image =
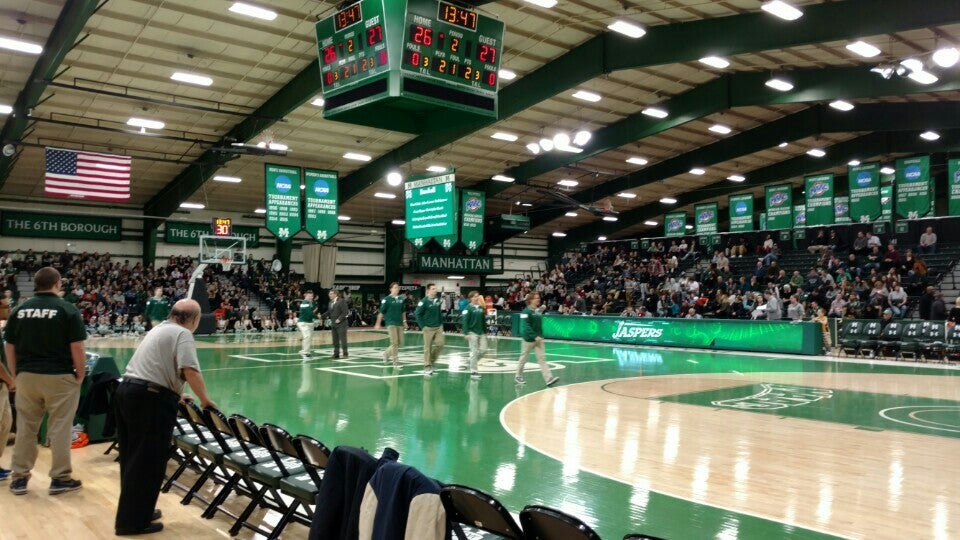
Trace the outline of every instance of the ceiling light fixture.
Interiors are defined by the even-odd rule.
[[[709,128],[708,127],[709,131],[719,134],[724,135],[731,133],[732,129],[728,126],[721,124],[715,124]]]
[[[775,16],[788,21],[792,21],[800,18],[803,14],[803,12],[795,7],[781,0],[773,0],[762,4],[761,9]]]
[[[693,228],[693,226],[688,224],[686,226],[685,224],[685,229],[688,230],[692,230]]]
[[[569,135],[565,133],[561,132],[553,136],[553,141],[556,148],[560,148],[565,147],[570,145],[571,140]]]
[[[213,177],[214,182],[215,181],[229,183],[241,183],[242,179],[239,177],[217,175]]]
[[[552,8],[557,4],[557,0],[524,0],[527,2],[535,5],[541,7],[548,8]]]
[[[548,152],[553,150],[554,144],[552,140],[548,138],[543,138],[539,141],[539,145],[543,151]]]
[[[426,170],[430,172],[441,173],[448,171],[447,167],[443,166],[435,165],[430,165],[432,166],[428,166]]]
[[[258,208],[254,210],[255,215],[256,214],[266,214],[267,210],[264,208]]]
[[[634,199],[638,196],[634,193],[630,192],[622,192],[617,194],[617,196],[622,198],[629,199]]]
[[[578,217],[578,216],[577,212],[566,212],[565,215],[567,217]]]
[[[851,110],[855,107],[853,104],[843,100],[835,100],[828,105],[833,108],[842,111],[846,112]]]
[[[789,91],[793,89],[794,85],[785,79],[781,77],[774,77],[765,82],[766,86],[775,90],[783,92]]]
[[[212,85],[213,79],[207,76],[182,72],[176,72],[171,75],[171,79],[176,81],[203,86],[208,86]]]
[[[492,180],[496,181],[501,182],[511,183],[515,181],[515,178],[507,176],[500,174],[499,174],[492,176]]]
[[[241,2],[234,2],[228,10],[232,12],[251,17],[269,21],[276,19],[277,13],[271,10],[257,6]]]
[[[635,39],[643,36],[647,32],[644,28],[636,24],[626,21],[618,20],[606,27],[611,30]]]
[[[590,102],[598,102],[603,98],[598,94],[584,90],[579,90],[571,95],[573,97],[582,100]]]
[[[786,142],[782,142],[778,144],[778,148],[784,148],[788,146],[788,143]]]
[[[648,164],[648,160],[644,158],[640,157],[631,157],[627,159],[626,158],[626,162],[631,164],[643,166],[647,164]]]
[[[693,168],[688,172],[693,175],[700,176],[704,175],[706,172],[704,169],[700,168]]]
[[[664,197],[659,200],[659,203],[672,205],[677,203],[677,199],[670,197]]]
[[[356,161],[368,162],[371,161],[372,157],[368,155],[352,152],[348,152],[343,154],[343,158]]]
[[[12,106],[8,105],[0,104],[0,114],[10,114],[14,111],[13,110]]]
[[[818,157],[816,158],[824,157],[827,153],[822,149],[817,148],[813,148],[805,152],[809,155],[813,157]]]
[[[532,203],[521,203],[521,206],[526,207],[531,207],[533,206]]]
[[[932,60],[939,66],[945,68],[950,68],[960,62],[960,50],[953,46],[949,47],[944,47],[935,51],[932,56]]]
[[[647,226],[657,226],[659,222],[647,220],[649,221],[645,221],[643,224]]]
[[[514,142],[518,140],[518,136],[510,133],[502,132],[496,132],[490,136],[491,138],[508,142]]]
[[[206,205],[198,203],[182,202],[184,203],[179,204],[180,208],[189,209],[204,209]]]
[[[707,56],[699,59],[700,62],[706,65],[719,69],[727,68],[731,64],[726,59],[716,56]]]
[[[402,219],[395,219],[391,221],[391,224],[399,226],[405,225],[406,223],[406,221]]]
[[[32,43],[10,38],[0,37],[0,48],[12,50],[25,53],[37,55],[43,53],[43,47],[37,44]]]
[[[282,151],[286,151],[290,148],[286,145],[281,143],[273,142],[268,143],[264,141],[259,142],[256,147],[263,148],[268,148],[271,150]]]
[[[602,219],[605,221],[610,222],[614,222],[618,221],[618,218],[613,216],[604,216]]]
[[[452,280],[460,280],[465,279],[465,276],[453,275],[449,276],[447,276],[447,279]]]
[[[861,40],[847,44],[846,48],[852,52],[866,58],[871,58],[880,54],[881,50],[873,45]]]
[[[391,171],[387,173],[386,178],[388,185],[396,187],[400,185],[403,181],[402,174],[398,171]]]
[[[743,182],[747,179],[743,176],[738,174],[734,174],[727,177],[727,180],[734,182]]]
[[[498,72],[499,77],[504,80],[511,80],[516,79],[517,75],[513,70],[506,69],[501,68]]]
[[[552,233],[553,238],[554,237],[558,237],[560,238],[568,236],[565,233],[559,231],[556,231]]]
[[[660,119],[668,117],[668,112],[663,109],[655,107],[648,107],[642,110],[642,114]]]
[[[576,145],[582,147],[586,145],[592,137],[592,133],[585,130],[581,130],[574,135],[573,142]]]
[[[901,66],[912,72],[919,72],[924,71],[924,63],[920,60],[916,58],[907,58],[899,62]]]
[[[886,175],[891,175],[895,174],[895,169],[891,167],[887,166],[884,167],[880,169],[880,173]]]
[[[607,240],[607,237],[605,236],[598,236],[597,240],[601,242],[603,242]]]
[[[856,159],[854,159],[848,162],[848,166],[856,167],[857,166],[861,165],[861,161]]]
[[[350,221],[351,219],[351,217],[346,215],[338,215],[338,221]]]
[[[557,184],[564,187],[574,187],[578,185],[579,183],[578,181],[570,179],[563,179],[559,181],[558,180]]]
[[[127,125],[140,128],[160,130],[164,128],[165,124],[160,121],[140,118],[132,117],[127,121]]]
[[[920,137],[928,141],[933,141],[937,140],[941,137],[937,132],[931,131],[927,131],[920,134]]]
[[[526,148],[533,154],[539,154],[541,150],[540,145],[535,142],[531,142],[526,145]]]
[[[396,195],[392,193],[378,192],[374,193],[374,197],[384,199],[395,199]]]
[[[921,84],[927,85],[935,83],[939,80],[937,76],[929,72],[925,71],[913,71],[907,77]]]

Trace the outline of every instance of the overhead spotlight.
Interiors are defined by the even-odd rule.
[[[603,242],[607,240],[607,237],[605,236],[598,236],[597,240],[601,242]]]
[[[818,157],[816,158],[824,157],[827,153],[822,149],[817,148],[813,148],[805,152],[809,155],[813,157]]]
[[[573,140],[574,144],[582,147],[586,145],[592,137],[592,133],[585,130],[581,130],[576,133]]]
[[[861,161],[856,159],[855,159],[848,162],[848,165],[854,167],[861,165]]]
[[[877,66],[870,69],[871,72],[879,74],[883,79],[890,79],[897,72],[897,67],[889,64],[881,64]]]
[[[665,110],[657,107],[647,107],[640,112],[645,115],[661,119],[667,117],[669,113]]]
[[[526,147],[531,153],[536,155],[540,153],[541,149],[539,144],[535,142],[531,142],[526,145]]]
[[[955,47],[944,47],[935,51],[932,56],[932,60],[939,66],[945,68],[950,68],[960,62],[960,51]]]
[[[571,140],[569,135],[565,133],[561,132],[556,134],[553,138],[554,146],[558,148],[563,147],[569,146]]]
[[[542,138],[539,142],[541,149],[546,152],[552,151],[554,147],[554,141],[548,138]]]
[[[390,171],[386,176],[386,180],[389,186],[398,186],[402,183],[403,179],[401,173],[397,171]]]
[[[895,174],[895,169],[891,167],[887,166],[884,167],[880,169],[880,173],[886,175],[891,175]]]
[[[761,9],[784,20],[791,21],[798,19],[803,16],[803,12],[795,7],[781,0],[773,0],[762,4]]]
[[[935,83],[939,80],[937,76],[930,72],[920,70],[922,71],[915,71],[909,74],[907,77],[921,84],[927,85]]]
[[[790,82],[784,78],[779,76],[775,76],[768,80],[765,84],[767,87],[783,92],[789,91],[793,89],[794,85]]]
[[[908,58],[900,61],[900,65],[902,66],[911,72],[918,72],[924,70],[924,64],[921,60],[914,58]]]
[[[831,107],[841,111],[847,112],[853,109],[854,105],[846,101],[842,100],[835,100],[829,104]]]
[[[939,140],[940,136],[937,132],[931,131],[927,131],[920,134],[920,137],[928,141],[934,141]]]

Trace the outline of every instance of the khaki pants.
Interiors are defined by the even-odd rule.
[[[47,428],[52,456],[51,469],[49,475],[52,479],[63,480],[70,480],[72,471],[70,455],[73,423],[79,401],[80,385],[73,374],[49,375],[21,372],[17,374],[15,404],[17,412],[17,433],[12,462],[12,475],[14,479],[29,477],[38,455],[38,447],[37,443],[39,428],[44,411],[49,414]]]
[[[390,344],[384,353],[384,361],[388,363],[391,359],[394,364],[399,364],[399,359],[398,353],[400,347],[403,346],[403,326],[387,326]]]
[[[472,333],[468,333],[466,337],[469,345],[469,368],[471,372],[478,372],[478,360],[486,354],[488,349],[487,344],[487,339],[486,335],[481,335]]]
[[[314,325],[312,322],[308,323],[304,322],[298,322],[297,326],[301,333],[302,339],[301,353],[309,353],[311,348]]]
[[[428,368],[432,368],[445,344],[445,337],[442,326],[438,327],[426,327],[422,328],[424,353],[424,365]]]
[[[516,374],[516,377],[523,378],[524,374],[524,367],[532,350],[534,352],[545,383],[552,379],[552,373],[545,359],[545,348],[543,340],[539,342],[533,341],[534,342],[523,341]]]
[[[4,452],[12,425],[12,415],[9,402],[9,390],[5,384],[0,383],[0,457],[2,457]],[[0,468],[3,468],[1,464]]]

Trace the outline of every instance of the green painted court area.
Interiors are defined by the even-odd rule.
[[[465,368],[468,346],[460,335],[448,335],[438,375],[428,379],[421,375],[422,352],[419,334],[409,332],[401,352],[401,371],[382,365],[382,353],[386,336],[350,332],[351,340],[362,334],[376,339],[350,345],[350,359],[331,360],[329,347],[316,347],[312,358],[304,361],[298,357],[299,341],[286,334],[198,338],[201,363],[213,398],[225,413],[241,413],[259,422],[277,423],[293,433],[308,433],[329,445],[359,445],[377,454],[388,445],[400,451],[401,461],[417,467],[443,482],[462,483],[490,492],[516,514],[525,504],[540,503],[567,511],[585,519],[604,539],[618,539],[628,532],[640,532],[672,538],[826,538],[823,534],[773,521],[703,505],[631,486],[586,472],[574,470],[517,442],[501,427],[500,412],[509,402],[527,394],[544,390],[535,362],[528,364],[527,386],[517,387],[512,378],[521,342],[508,338],[490,339],[491,352],[481,364],[483,380],[471,381]],[[890,366],[679,350],[629,347],[584,343],[548,342],[547,357],[563,385],[620,378],[669,375],[767,372],[897,374],[917,374],[956,377],[960,372],[912,365]],[[878,411],[895,407],[926,406],[920,418],[929,423],[949,423],[948,407],[956,408],[958,403],[839,391],[815,399],[823,390],[799,387],[795,393],[808,402],[778,409],[738,408],[773,414],[954,437],[958,433],[908,425],[881,418]],[[659,399],[715,407],[717,402],[742,400],[766,391],[761,383],[720,391],[676,395]],[[90,350],[115,356],[122,370],[133,349],[112,348],[110,339],[89,343]],[[576,441],[585,452],[590,452],[591,440]]]
[[[767,383],[761,383],[728,388],[658,397],[657,400],[724,409],[729,409],[826,422],[836,422],[869,429],[902,431],[927,435],[960,438],[960,402],[903,395],[884,394]]]

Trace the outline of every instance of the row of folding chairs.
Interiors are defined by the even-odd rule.
[[[493,497],[477,489],[461,485],[451,484],[441,487],[440,498],[448,518],[454,523],[496,535],[509,540],[600,540],[599,535],[590,527],[576,517],[555,509],[539,505],[528,505],[519,513],[519,524],[505,507]],[[657,537],[636,533],[625,535],[624,540],[663,540]],[[461,528],[457,527],[455,531],[461,540],[466,537]]]
[[[250,419],[238,414],[227,417],[219,410],[210,408],[201,410],[195,402],[187,401],[181,404],[171,450],[179,465],[163,485],[162,492],[169,492],[173,486],[186,491],[181,503],[185,505],[196,499],[205,505],[202,517],[209,519],[221,511],[235,520],[229,531],[233,537],[246,527],[270,539],[276,539],[291,520],[309,526],[312,519],[313,508],[330,452],[323,443],[307,435],[292,436],[281,427],[267,423],[259,426]],[[269,531],[249,518],[258,507],[271,509],[281,514],[280,520]],[[225,504],[232,494],[250,499],[238,515]],[[211,480],[220,486],[209,501],[200,495],[204,487]],[[198,472],[198,478],[189,486],[178,481],[188,468]]]
[[[945,323],[936,321],[891,321],[884,327],[881,321],[873,320],[867,321],[853,320],[842,323],[838,344],[841,352],[846,355],[859,357],[874,356],[881,358],[924,360],[942,359],[953,360],[960,358],[960,327],[956,326],[947,331]]]

